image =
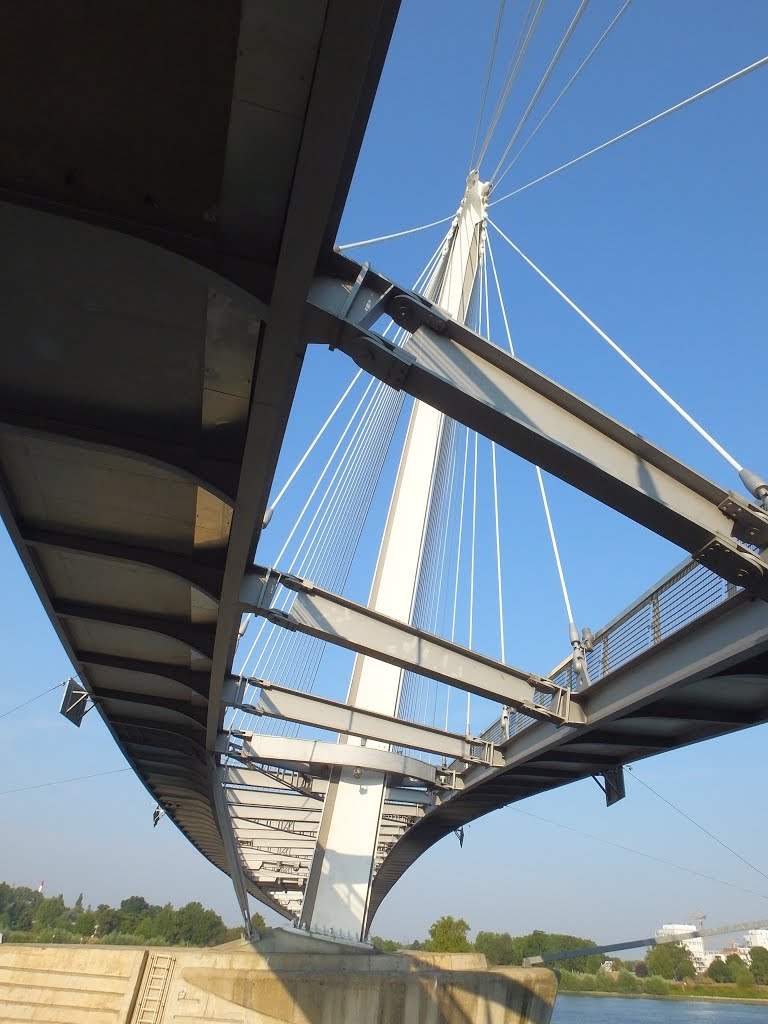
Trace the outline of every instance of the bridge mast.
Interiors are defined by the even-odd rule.
[[[307,883],[300,923],[307,930],[355,939],[364,938],[369,894],[375,862],[377,837],[386,787],[385,776],[359,768],[336,769],[328,787],[316,848]],[[438,453],[442,414],[418,400],[414,405],[379,554],[369,604],[373,609],[404,622],[411,618],[429,502],[430,485]],[[476,170],[469,174],[466,191],[443,253],[427,287],[426,296],[461,322],[466,320],[480,263],[490,185],[480,182]],[[395,666],[359,655],[353,669],[348,704],[390,715],[396,714],[403,672]],[[351,737],[339,741],[360,744],[359,738]],[[368,745],[386,747],[371,740]]]

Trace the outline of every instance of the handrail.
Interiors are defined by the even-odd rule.
[[[672,571],[625,610],[594,634],[594,647],[586,656],[591,683],[597,682],[735,595],[740,590],[695,561],[687,560]],[[570,655],[553,669],[548,677],[558,685],[575,691],[577,682]],[[483,740],[497,744],[507,738],[500,718],[480,735]],[[533,723],[535,719],[516,713],[510,715],[508,728],[510,737]],[[542,703],[549,697],[542,694]]]

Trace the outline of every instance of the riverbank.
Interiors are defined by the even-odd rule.
[[[694,999],[704,1001],[750,1003],[768,1003],[768,986],[704,983],[676,982],[657,977],[639,978],[627,971],[592,975],[561,971],[559,991],[563,994],[628,997],[649,997],[674,1000]]]

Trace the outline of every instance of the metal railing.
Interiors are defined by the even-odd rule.
[[[687,561],[675,569],[623,612],[595,634],[593,649],[586,657],[591,683],[595,683],[669,637],[738,593],[739,589],[696,562]],[[561,686],[575,691],[578,682],[570,656],[553,669],[550,679]],[[519,713],[511,713],[509,721],[509,736],[514,735],[536,720]],[[506,739],[501,720],[497,720],[482,735],[482,739],[497,744]],[[541,704],[546,706],[552,698],[542,694]]]

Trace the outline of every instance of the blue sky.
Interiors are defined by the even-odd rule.
[[[501,228],[745,465],[768,476],[764,429],[766,288],[765,117],[768,69],[764,69],[495,207],[491,215]],[[630,778],[627,800],[607,811],[597,786],[589,780],[502,811],[469,827],[463,849],[451,836],[414,865],[380,910],[373,931],[403,938],[419,937],[440,913],[459,914],[476,929],[565,931],[605,940],[649,934],[658,924],[704,911],[710,924],[768,917],[768,879],[745,866]],[[344,243],[422,224],[453,213],[463,192],[497,4],[423,1],[404,4],[338,239]],[[227,879],[208,865],[167,821],[151,829],[152,800],[129,772],[81,782],[2,795],[6,824],[0,849],[0,878],[30,886],[45,878],[47,891],[97,904],[139,892],[154,901],[202,899],[234,923],[238,917]],[[636,0],[498,191],[512,190],[768,53],[768,6],[759,1]],[[740,488],[734,472],[638,379],[497,237],[492,239],[518,355],[728,488]],[[675,548],[554,480],[550,495],[577,622],[597,629],[684,556]],[[638,764],[638,775],[768,874],[764,804],[765,726]],[[510,457],[501,466],[508,660],[544,672],[567,653],[566,625],[531,469]],[[89,714],[79,732],[59,718],[57,692],[0,721],[2,791],[122,768],[126,765],[97,716]],[[0,713],[68,676],[70,668],[6,537],[0,543],[6,685],[0,697]],[[317,351],[309,356],[277,486],[353,374],[341,354]],[[482,171],[491,171],[577,5],[559,0],[548,5]],[[438,243],[443,227],[355,252],[401,283],[411,283]],[[593,0],[541,101],[544,110],[621,5]],[[736,889],[656,863],[519,812],[527,812],[727,881]],[[498,50],[503,68],[526,4],[510,0]],[[299,480],[266,539],[265,559],[285,528],[303,486]],[[351,584],[365,590],[364,564]],[[493,654],[490,626],[480,641]],[[495,75],[489,95],[493,106],[500,81]],[[490,333],[503,342],[499,318]]]

